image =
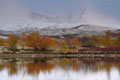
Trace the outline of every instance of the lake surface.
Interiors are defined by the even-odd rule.
[[[93,59],[89,59],[71,58],[42,58],[40,59],[0,59],[0,80],[120,80],[120,60],[111,60]]]

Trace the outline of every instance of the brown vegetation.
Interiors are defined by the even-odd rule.
[[[46,50],[55,52],[57,51],[59,53],[72,53],[80,51],[80,49],[86,49],[86,47],[89,48],[114,48],[112,47],[117,48],[119,48],[120,46],[120,34],[116,37],[118,38],[112,38],[111,36],[111,32],[108,30],[107,29],[105,36],[95,36],[95,35],[88,37],[81,37],[83,38],[74,37],[65,39],[64,37],[64,39],[49,37],[51,36],[45,36],[47,35],[42,36],[37,32],[33,32],[29,34],[22,33],[21,35],[17,36],[18,35],[11,34],[9,35],[7,40],[0,38],[0,46],[8,46],[10,50],[12,50],[16,51],[17,49],[19,50],[21,50],[17,48],[19,47],[23,47],[20,49],[25,50],[29,49],[31,50],[44,51],[48,51]]]

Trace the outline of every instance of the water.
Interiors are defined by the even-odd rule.
[[[0,59],[0,80],[120,80],[120,60],[114,60],[96,59],[89,59],[71,58],[42,58],[40,59]]]

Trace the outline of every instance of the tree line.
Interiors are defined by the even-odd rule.
[[[25,49],[26,47],[34,50],[39,50],[37,51],[41,50],[45,51],[50,49],[52,50],[56,50],[60,51],[64,53],[69,52],[71,50],[80,49],[82,47],[101,47],[99,48],[103,47],[107,48],[114,47],[119,47],[120,45],[120,34],[117,34],[119,35],[115,38],[112,38],[110,30],[107,30],[105,35],[103,36],[97,36],[95,35],[87,37],[83,37],[79,38],[78,37],[68,38],[70,39],[66,38],[62,39],[55,38],[48,36],[45,35],[43,36],[40,35],[39,32],[33,32],[29,34],[22,33],[22,34],[18,36],[13,34],[9,34],[7,39],[0,38],[0,46],[6,47],[10,49],[10,50],[14,50],[14,51],[18,49],[18,47],[21,47],[21,49]]]

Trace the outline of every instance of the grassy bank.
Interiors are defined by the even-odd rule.
[[[4,53],[6,54],[0,54],[0,58],[39,58],[44,57],[42,58],[46,57],[57,58],[65,58],[63,57],[68,58],[66,57],[77,58],[81,57],[90,58],[90,57],[93,58],[120,58],[120,54],[84,54],[80,53],[74,54],[65,54],[61,53],[57,54],[59,53],[55,54],[56,53],[52,54],[47,54],[49,53],[43,54],[8,54]]]

